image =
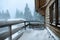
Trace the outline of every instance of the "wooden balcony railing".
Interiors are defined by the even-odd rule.
[[[8,27],[9,29],[10,30],[5,32],[1,34],[0,35],[0,40],[3,40],[9,37],[9,40],[17,40],[19,37],[20,39],[20,36],[25,32],[20,33],[22,34],[16,35],[18,36],[13,39],[12,39],[12,35],[19,31],[20,30],[24,28],[25,30],[28,25],[31,25],[32,22],[38,22],[40,23],[36,23],[39,24],[41,23],[39,22],[41,21],[25,21],[19,20],[15,20],[13,21],[1,21],[0,24],[0,28]],[[12,30],[12,25],[21,24],[19,23],[23,23],[25,24],[21,27],[18,27]],[[44,24],[43,23],[43,25],[44,25]],[[35,25],[36,25],[36,24],[35,24]]]

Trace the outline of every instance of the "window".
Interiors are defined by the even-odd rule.
[[[59,9],[59,17],[58,15],[59,19],[59,25],[60,23],[60,6]]]
[[[56,18],[55,7],[55,3],[53,3],[50,7],[50,24],[55,25],[57,24],[55,24],[56,22]]]
[[[55,2],[49,7],[50,11],[50,25],[51,25],[55,26],[60,27],[60,7],[59,3],[60,5],[60,0],[55,0]]]
[[[58,25],[60,28],[60,0],[58,0]]]

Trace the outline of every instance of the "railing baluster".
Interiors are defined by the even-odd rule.
[[[24,20],[24,27],[26,31],[26,22]]]
[[[30,26],[30,21],[29,23],[29,28]]]
[[[12,29],[10,24],[9,29],[10,35],[9,33],[10,37],[9,35],[9,40],[12,40]]]

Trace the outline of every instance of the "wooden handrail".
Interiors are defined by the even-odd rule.
[[[13,20],[15,21],[0,21],[0,28],[3,27],[11,25],[20,24],[18,23],[23,23],[25,21],[21,20],[17,20],[19,21]]]

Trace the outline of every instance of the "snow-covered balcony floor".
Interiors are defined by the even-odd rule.
[[[45,28],[44,30],[32,29],[29,28],[27,29],[26,30],[22,36],[23,37],[21,37],[17,40],[52,40],[54,39],[48,36],[50,36]]]

